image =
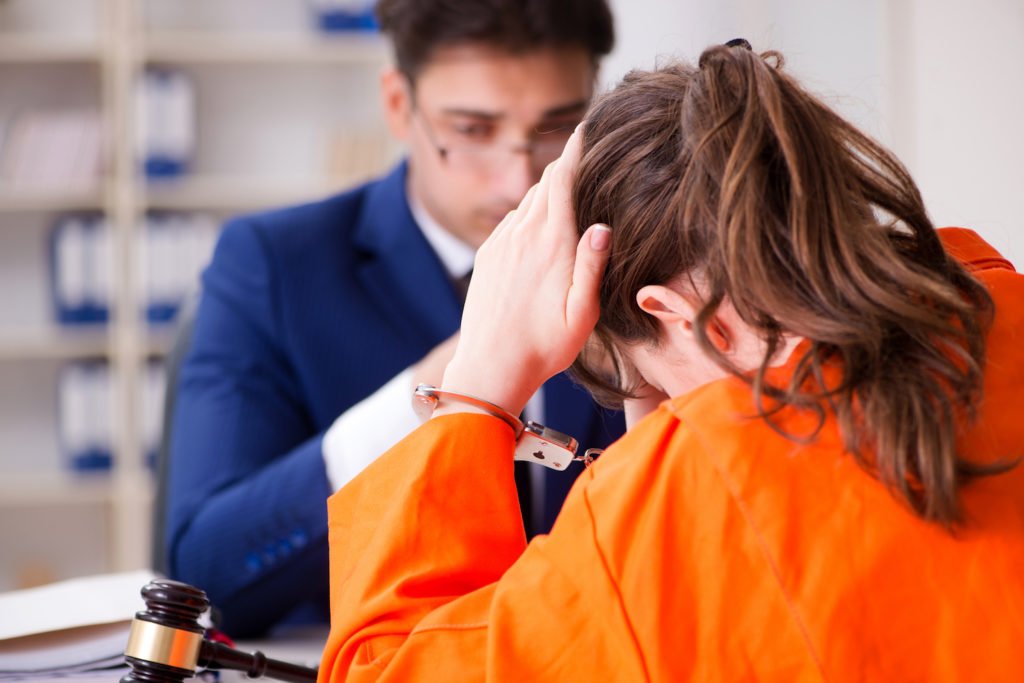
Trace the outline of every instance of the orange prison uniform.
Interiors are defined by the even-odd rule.
[[[525,543],[513,480],[511,431],[500,419],[472,413],[432,419],[329,499],[332,627],[320,671],[320,681],[897,681],[1024,681],[1024,467],[972,482],[962,490],[967,523],[953,535],[916,517],[844,453],[834,419],[809,446],[787,440],[756,419],[749,387],[730,377],[666,402],[613,445],[576,483],[550,535]],[[979,420],[962,435],[962,453],[978,462],[1024,455],[1024,278],[971,231],[942,230],[946,247],[988,285],[997,305]],[[809,417],[790,408],[780,416],[784,428],[807,432]]]

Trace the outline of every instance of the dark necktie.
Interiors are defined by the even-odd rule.
[[[464,303],[469,286],[473,271],[471,270],[461,277],[453,279],[452,283],[455,291],[460,301]]]

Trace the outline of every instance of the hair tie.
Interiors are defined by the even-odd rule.
[[[721,46],[710,47],[702,53],[698,61],[698,69],[704,69],[708,63],[708,59],[721,50],[722,47],[729,48],[737,47],[752,51],[752,46],[745,38],[735,38],[728,41]]]

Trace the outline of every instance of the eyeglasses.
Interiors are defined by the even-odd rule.
[[[539,175],[548,164],[558,159],[577,124],[559,126],[548,130],[534,130],[532,139],[513,147],[500,144],[492,140],[465,140],[452,144],[441,144],[435,131],[420,110],[414,106],[413,115],[419,122],[430,144],[434,147],[442,161],[454,170],[488,174],[498,172],[508,163],[510,154],[525,154],[529,156],[532,170]]]

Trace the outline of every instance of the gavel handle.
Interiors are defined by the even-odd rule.
[[[225,669],[245,672],[248,678],[260,678],[266,676],[274,679],[296,683],[314,683],[317,678],[317,669],[302,666],[268,658],[261,652],[247,653],[235,650],[219,642],[204,641],[201,647],[198,662],[201,666],[211,669]]]

